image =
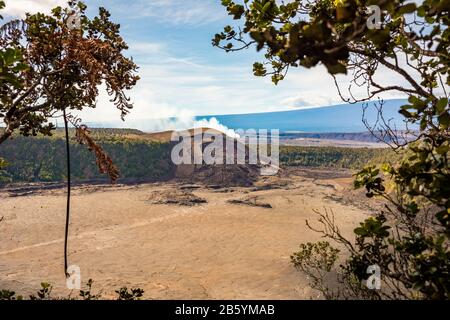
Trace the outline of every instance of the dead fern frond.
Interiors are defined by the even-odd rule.
[[[116,182],[120,176],[120,173],[118,169],[114,164],[112,160],[100,146],[96,144],[94,140],[90,136],[90,131],[86,125],[81,125],[76,127],[76,136],[77,142],[88,147],[89,151],[93,151],[95,153],[97,166],[98,166],[100,173],[108,175],[112,183]]]

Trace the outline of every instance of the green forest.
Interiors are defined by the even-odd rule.
[[[401,159],[401,156],[390,149],[353,148],[331,147],[304,147],[282,146],[280,150],[280,162],[286,166],[322,167],[327,167],[357,170],[364,166],[377,164],[378,163],[392,163]]]
[[[52,137],[18,137],[3,144],[0,149],[0,157],[6,161],[6,165],[0,173],[0,182],[48,182],[63,181],[67,178],[65,141],[59,131]],[[92,131],[92,135],[119,168],[121,179],[134,179],[157,180],[165,179],[172,173],[170,158],[171,144],[149,141],[126,139],[123,134],[135,134],[139,132],[130,130],[101,130]],[[96,162],[95,154],[91,152],[84,146],[77,143],[72,138],[71,147],[71,170],[73,181],[108,179],[99,172]],[[73,138],[74,132],[71,132]]]
[[[115,165],[119,168],[121,181],[132,180],[152,181],[169,179],[173,177],[173,166],[170,156],[172,148],[171,143],[153,141],[146,138],[144,133],[137,130],[125,129],[93,129],[90,134],[111,158]],[[7,162],[0,174],[1,183],[18,182],[58,182],[67,180],[65,143],[62,130],[57,130],[53,137],[17,137],[2,144],[0,151],[0,157]],[[384,162],[394,160],[397,155],[389,149],[380,149],[325,147],[300,147],[282,146],[280,152],[280,163],[285,166],[330,167],[349,169],[358,169],[368,164]],[[71,162],[72,178],[76,181],[106,180],[107,176],[101,174],[97,168],[95,155],[84,146],[77,143],[74,138],[75,131],[71,130]]]

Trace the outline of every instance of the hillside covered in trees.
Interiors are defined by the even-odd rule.
[[[0,181],[5,182],[45,182],[62,181],[66,179],[65,142],[61,131],[57,131],[53,137],[18,137],[3,144],[0,149],[0,157],[4,159],[7,164],[3,171],[0,171]],[[160,180],[168,178],[172,172],[171,167],[170,155],[171,149],[170,144],[138,139],[140,132],[133,130],[100,129],[92,131],[92,135],[113,160],[120,170],[122,179],[133,179]],[[96,163],[95,155],[89,151],[86,147],[79,144],[74,140],[75,131],[71,131],[71,150],[71,164],[72,176],[75,181],[106,179],[107,177],[99,173]]]
[[[398,154],[389,149],[354,148],[328,147],[305,147],[285,146],[280,149],[280,162],[286,166],[324,167],[338,168],[356,170],[362,166],[371,165],[379,163],[392,163],[401,158]]]
[[[158,181],[174,178],[174,168],[170,156],[173,144],[158,140],[156,136],[145,134],[137,130],[127,129],[96,129],[91,131],[92,136],[113,160],[120,172],[121,181],[131,180]],[[18,137],[3,144],[0,149],[0,158],[4,158],[7,164],[0,173],[0,178],[3,183],[12,182],[47,182],[64,181],[66,177],[65,144],[62,130],[57,130],[53,137]],[[391,159],[395,156],[392,151],[377,149],[364,149],[325,147],[291,147],[285,146],[280,149],[280,162],[285,166],[328,167],[355,169],[367,164]],[[71,130],[71,167],[73,179],[77,181],[104,180],[108,178],[98,171],[94,154],[83,146],[76,143],[74,136],[75,132]]]

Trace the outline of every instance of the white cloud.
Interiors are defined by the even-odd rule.
[[[218,1],[204,0],[197,1],[175,0],[136,0],[132,2],[112,1],[117,9],[131,14],[129,15],[135,18],[150,17],[157,21],[174,25],[192,25],[199,26],[220,20],[227,16],[226,12],[222,7]]]
[[[338,102],[336,97],[327,95],[320,95],[320,93],[312,91],[303,92],[299,95],[287,98],[281,101],[282,105],[289,108],[299,109],[303,109],[323,106],[327,106],[332,105]]]
[[[151,55],[157,55],[161,54],[167,49],[165,44],[156,42],[133,41],[132,41],[128,42],[133,44],[130,47],[128,52],[132,55],[136,57],[141,57]]]
[[[293,70],[287,76],[284,84],[286,89],[284,93],[290,93],[280,101],[282,106],[286,108],[310,108],[320,106],[326,106],[345,103],[340,96],[333,79],[323,66],[318,66],[312,69],[307,69],[301,68]],[[339,87],[344,98],[352,100],[352,97],[358,99],[362,99],[368,96],[366,85],[359,86],[353,83],[349,92],[350,83],[353,78],[352,73],[347,75],[341,75],[337,76]],[[394,72],[380,65],[374,77],[375,81],[383,86],[396,85],[400,85],[410,89],[410,84],[402,77]],[[384,99],[401,99],[405,98],[405,94],[397,91],[388,91],[372,98],[373,99],[381,98]],[[407,69],[408,68],[404,62],[400,61],[400,66]],[[409,71],[414,74],[413,70]]]
[[[6,6],[2,13],[9,16],[18,17],[24,17],[26,12],[34,13],[38,12],[49,13],[52,8],[59,6],[63,6],[67,4],[67,0],[6,0]]]
[[[187,1],[185,0],[135,0],[131,1],[113,0],[86,0],[87,4],[93,7],[104,6],[114,10],[117,13],[123,13],[132,18],[150,17],[159,22],[175,25],[187,25],[200,26],[221,20],[227,17],[226,11],[222,7],[219,2],[208,0]],[[67,5],[67,0],[6,0],[6,7],[3,11],[3,14],[15,17],[24,17],[26,12],[34,13],[39,12],[49,13],[51,9],[57,6],[63,6]]]

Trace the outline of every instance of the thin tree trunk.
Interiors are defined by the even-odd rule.
[[[66,149],[67,155],[66,153],[67,159],[67,198],[66,217],[65,232],[64,255],[64,259],[65,273],[67,277],[68,275],[68,238],[69,230],[70,212],[71,190],[71,182],[70,149],[69,136],[68,121],[65,108],[63,112],[65,127]]]

